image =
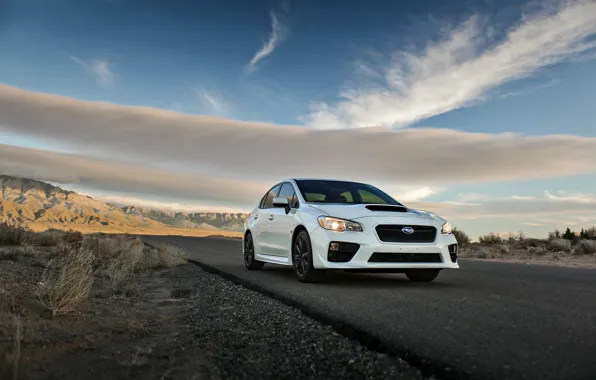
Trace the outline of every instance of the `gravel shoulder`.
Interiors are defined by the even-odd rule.
[[[368,350],[356,342],[339,335],[331,328],[314,321],[295,309],[205,271],[192,263],[137,275],[116,294],[107,290],[100,280],[96,281],[88,301],[74,314],[52,317],[31,297],[43,270],[44,262],[42,255],[30,255],[11,260],[0,260],[0,378],[11,378],[16,370],[19,379],[223,379],[423,379],[422,375],[400,359]]]

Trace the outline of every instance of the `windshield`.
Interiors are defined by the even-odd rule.
[[[373,186],[366,184],[352,182],[323,180],[297,180],[296,182],[300,191],[306,202],[319,203],[335,203],[358,204],[374,204],[403,205],[390,196]]]

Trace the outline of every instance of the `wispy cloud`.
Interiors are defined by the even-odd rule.
[[[73,55],[69,55],[69,58],[74,62],[86,69],[86,71],[94,77],[97,83],[101,87],[110,87],[114,85],[114,74],[112,70],[111,66],[108,60],[94,59],[89,61],[85,61]]]
[[[230,108],[229,104],[220,96],[201,88],[196,91],[200,101],[204,105],[208,112],[205,113],[209,114],[222,116],[229,114]]]
[[[518,24],[505,31],[504,38],[497,40],[485,23],[486,19],[476,16],[454,29],[444,39],[429,42],[423,50],[418,52],[398,51],[378,73],[382,79],[382,85],[373,80],[369,85],[340,92],[340,100],[334,104],[321,103],[313,105],[313,111],[303,119],[308,124],[318,128],[348,128],[382,126],[402,127],[424,119],[470,105],[487,98],[491,91],[509,82],[529,76],[545,67],[569,60],[590,57],[596,46],[596,40],[590,38],[596,34],[596,2],[592,0],[566,0],[553,3],[536,13],[525,15]],[[357,71],[366,73],[373,78],[372,68],[359,62]]]
[[[289,10],[289,3],[287,2],[282,3],[281,11],[270,11],[271,25],[271,33],[268,40],[259,51],[257,51],[247,66],[248,72],[251,72],[255,70],[259,62],[261,61],[271,54],[285,39],[289,30],[288,25],[284,22],[283,17]]]

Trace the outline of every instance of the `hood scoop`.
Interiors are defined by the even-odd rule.
[[[368,206],[364,206],[369,210],[373,211],[388,212],[408,212],[407,208],[402,206],[384,205],[366,205]]]

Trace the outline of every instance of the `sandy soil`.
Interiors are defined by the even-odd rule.
[[[182,349],[178,342],[178,330],[183,327],[175,322],[192,301],[195,290],[187,286],[174,275],[177,268],[170,270],[161,270],[138,276],[119,293],[115,295],[100,279],[96,279],[90,298],[74,315],[52,317],[32,296],[46,261],[41,254],[30,257],[20,257],[16,261],[0,260],[0,367],[0,378],[9,380],[16,371],[19,379],[76,379],[91,378],[95,379],[136,378],[201,378],[201,354],[195,353],[190,360],[193,364],[192,371],[170,359],[170,355]],[[148,356],[157,357],[161,360],[147,361]],[[176,361],[186,356],[178,355]]]

